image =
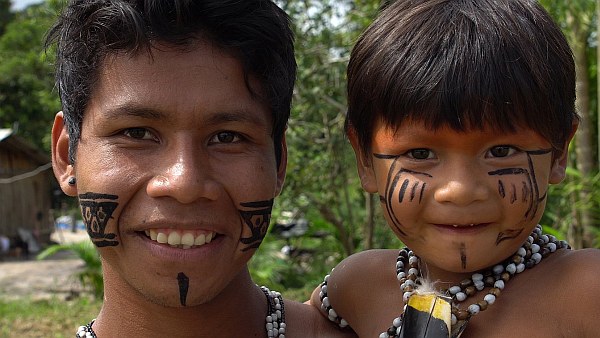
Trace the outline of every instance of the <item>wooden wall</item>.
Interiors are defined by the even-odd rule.
[[[54,226],[50,220],[50,215],[52,192],[52,169],[47,169],[34,176],[14,181],[9,183],[5,182],[0,183],[0,234],[10,237],[16,236],[18,227],[30,230],[39,236],[40,245],[47,242]],[[30,172],[44,164],[39,158],[34,158],[28,153],[23,151],[26,147],[19,148],[18,143],[14,142],[0,142],[0,179],[6,179]]]

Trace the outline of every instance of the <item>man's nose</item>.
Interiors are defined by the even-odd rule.
[[[220,183],[215,180],[208,156],[191,145],[180,145],[168,150],[156,165],[159,168],[148,184],[147,189],[148,195],[152,197],[171,197],[183,204],[192,203],[200,199],[214,200],[218,197],[220,189]]]

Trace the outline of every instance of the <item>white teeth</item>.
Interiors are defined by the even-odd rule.
[[[157,236],[156,241],[163,244],[168,242],[168,238],[166,234],[161,232],[162,233],[158,233]]]
[[[194,235],[191,233],[185,233],[181,238],[181,244],[185,246],[192,247],[190,246],[194,245]]]
[[[206,236],[204,234],[200,234],[199,236],[195,238],[194,245],[201,246],[199,245],[204,245],[206,242]]]
[[[182,236],[180,231],[172,230],[167,234],[156,229],[144,230],[146,235],[151,239],[159,243],[163,244],[167,244],[173,247],[187,249],[204,245],[210,243],[216,234],[211,232],[206,234],[199,234],[196,238],[193,231],[185,231]]]
[[[173,231],[169,234],[168,239],[168,244],[173,246],[182,244],[181,243],[181,236],[178,232],[174,231]]]

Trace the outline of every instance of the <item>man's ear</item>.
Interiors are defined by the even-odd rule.
[[[354,128],[350,126],[347,131],[347,135],[352,146],[354,150],[357,163],[357,167],[362,186],[364,190],[370,193],[377,193],[378,191],[377,183],[374,171],[373,169],[371,155],[364,152],[359,142],[358,137]]]
[[[69,183],[70,178],[75,176],[75,167],[70,163],[69,156],[69,136],[65,125],[62,111],[56,114],[52,130],[52,165],[55,176],[60,186],[64,193],[70,196],[77,196],[77,186]]]
[[[561,153],[556,157],[553,158],[553,161],[550,174],[549,181],[550,184],[557,184],[561,182],[565,178],[566,174],[566,169],[568,162],[568,148],[570,143],[574,136],[579,124],[579,120],[575,119],[573,123],[571,132],[569,136],[566,141]]]
[[[285,133],[281,139],[281,151],[280,158],[277,169],[277,176],[276,197],[280,194],[284,185],[286,175],[287,163],[287,147]]]

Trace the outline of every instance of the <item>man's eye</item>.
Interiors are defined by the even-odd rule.
[[[434,156],[433,152],[428,149],[421,148],[419,149],[414,149],[410,150],[406,153],[409,158],[417,159],[419,160],[430,159]]]
[[[504,146],[497,146],[493,147],[489,150],[489,154],[493,157],[500,157],[498,158],[510,156],[516,152],[516,148],[509,146],[502,145]]]
[[[128,128],[130,129],[126,129],[123,133],[124,135],[135,139],[146,140],[151,139],[155,139],[154,135],[148,130],[145,128]]]
[[[210,141],[212,143],[232,143],[236,142],[240,140],[240,136],[236,133],[232,132],[219,132],[212,137]]]

